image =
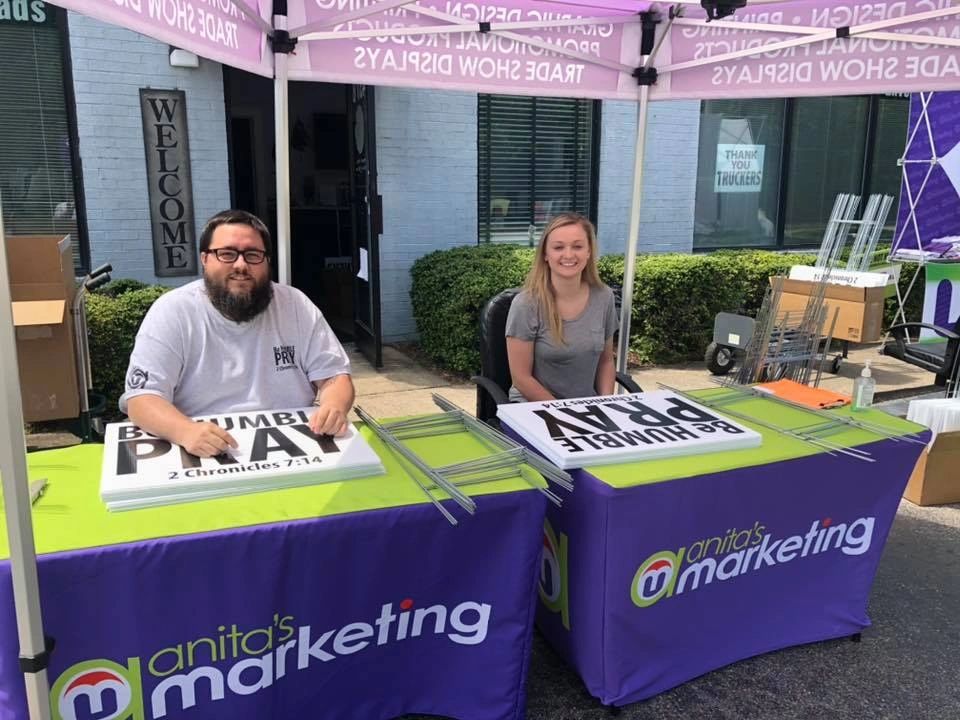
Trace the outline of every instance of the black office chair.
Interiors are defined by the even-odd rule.
[[[893,357],[907,363],[930,371],[935,374],[935,385],[946,386],[948,394],[957,381],[960,343],[960,317],[951,330],[927,323],[911,322],[894,325],[888,329],[893,338],[886,342],[882,349],[883,354]],[[921,329],[929,329],[946,340],[942,342],[911,342],[909,332],[917,332]]]
[[[506,322],[511,303],[520,290],[514,288],[503,291],[487,302],[480,315],[480,340],[481,374],[470,378],[477,386],[477,418],[488,423],[495,422],[497,406],[509,402],[508,393],[512,383],[508,363],[505,332]],[[616,382],[630,393],[642,392],[641,387],[625,374],[617,372]]]

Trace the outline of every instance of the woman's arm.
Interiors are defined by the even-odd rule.
[[[506,342],[509,368],[513,384],[526,400],[530,402],[552,400],[556,398],[532,375],[534,355],[534,342],[522,340],[514,337],[507,337]]]
[[[615,390],[615,384],[616,372],[614,360],[613,337],[607,340],[599,358],[597,371],[595,381],[595,388],[599,395],[612,395]]]

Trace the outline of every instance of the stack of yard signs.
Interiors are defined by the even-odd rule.
[[[499,405],[497,415],[502,422],[558,467],[567,468],[628,462],[647,459],[755,447],[761,445],[761,434],[669,390],[632,394]]]
[[[177,445],[149,434],[130,423],[113,423],[106,427],[104,458],[101,477],[101,497],[110,510],[123,510],[297,486],[322,483],[381,474],[385,469],[376,453],[352,425],[344,437],[317,436],[310,429],[308,423],[313,408],[228,414],[204,419],[215,422],[231,434],[239,446],[213,458],[198,458]]]

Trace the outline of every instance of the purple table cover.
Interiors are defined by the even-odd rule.
[[[544,505],[543,495],[532,490],[485,496],[476,513],[453,528],[428,504],[43,555],[38,559],[45,631],[57,639],[50,669],[54,718],[62,720],[251,719],[307,718],[379,720],[414,712],[445,715],[466,720],[501,720],[523,718]],[[23,680],[17,664],[18,649],[9,561],[0,562],[0,719],[27,718]]]
[[[870,589],[903,489],[922,447],[918,444],[885,440],[864,446],[877,460],[871,464],[843,455],[824,454],[616,490],[584,470],[576,471],[576,491],[560,508],[547,508],[537,624],[552,646],[578,671],[590,693],[606,704],[621,705],[645,699],[726,664],[788,646],[856,634],[871,624],[866,611]]]

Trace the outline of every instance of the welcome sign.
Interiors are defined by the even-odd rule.
[[[239,446],[212,458],[201,458],[170,442],[150,434],[131,423],[115,423],[107,425],[101,480],[101,497],[112,511],[348,479],[384,473],[384,468],[376,453],[352,425],[344,437],[313,434],[308,424],[312,408],[230,414],[198,419],[213,422],[229,432]]]
[[[673,392],[659,391],[633,394],[503,405],[498,407],[498,418],[560,468],[570,468],[626,462],[662,457],[755,447],[761,445],[761,435]]]

